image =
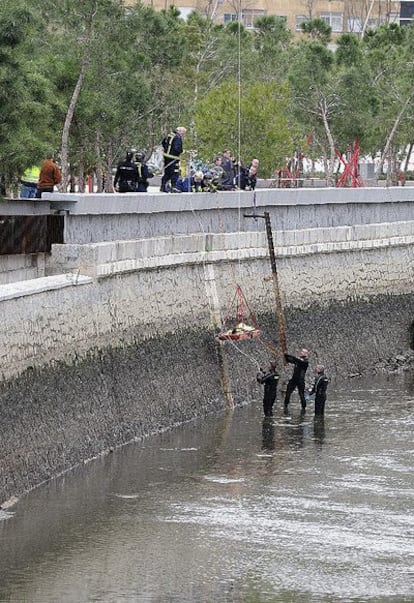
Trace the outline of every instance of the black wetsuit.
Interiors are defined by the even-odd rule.
[[[284,405],[286,409],[290,401],[290,397],[294,390],[297,388],[300,397],[302,409],[306,409],[305,390],[305,377],[309,362],[307,358],[299,358],[285,353],[284,357],[287,362],[295,365],[292,376],[287,385]]]
[[[257,382],[264,385],[263,410],[266,417],[272,416],[272,410],[276,399],[277,389],[277,385],[279,377],[278,373],[274,368],[270,367],[266,373],[261,369],[257,376]]]
[[[118,164],[115,176],[114,183],[114,187],[119,189],[117,190],[122,193],[129,192],[135,192],[137,187],[138,175],[138,170],[136,164],[129,160],[125,160]]]
[[[309,393],[311,394],[315,394],[315,415],[323,415],[325,407],[327,387],[329,382],[329,378],[323,373],[319,373],[316,377],[312,388]]]

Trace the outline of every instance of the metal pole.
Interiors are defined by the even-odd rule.
[[[244,214],[244,217],[256,218],[262,218],[265,220],[266,230],[272,273],[272,278],[273,288],[276,305],[276,313],[278,325],[278,329],[280,348],[283,355],[287,352],[286,327],[280,292],[277,269],[275,256],[271,222],[269,212],[264,212],[264,215],[256,214]]]
[[[266,226],[266,230],[272,273],[272,280],[276,306],[276,311],[278,323],[279,339],[281,350],[284,355],[287,352],[286,327],[280,292],[275,256],[273,239],[270,216],[269,212],[264,212],[264,217]]]

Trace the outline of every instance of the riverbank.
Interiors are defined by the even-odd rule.
[[[2,460],[0,472],[0,501],[6,501],[77,465],[133,440],[144,438],[196,418],[223,411],[227,404],[220,377],[220,360],[212,329],[176,325],[175,329],[153,338],[138,328],[131,328],[127,339],[115,346],[96,348],[70,362],[59,361],[42,368],[28,369],[19,376],[3,382],[0,387],[0,453]],[[377,372],[406,370],[413,366],[412,331],[414,294],[395,296],[380,296],[364,300],[319,305],[314,303],[303,309],[286,307],[286,318],[289,348],[292,352],[305,344],[311,351],[311,363],[323,362],[334,380],[340,382]],[[230,387],[235,404],[241,405],[260,400],[262,393],[255,380],[256,368],[268,361],[269,351],[258,339],[233,345],[228,343],[220,344],[228,369]],[[265,338],[274,342],[277,338],[277,325],[273,312],[257,315]],[[285,378],[291,370],[280,367]]]

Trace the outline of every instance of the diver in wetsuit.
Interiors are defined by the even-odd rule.
[[[284,403],[284,410],[287,411],[291,395],[296,388],[297,388],[301,402],[302,410],[306,410],[305,387],[305,377],[309,362],[308,358],[309,354],[307,349],[303,348],[300,352],[298,357],[285,353],[284,355],[286,362],[294,364],[294,368],[292,376],[287,385]]]
[[[276,369],[276,363],[271,361],[268,370],[265,372],[262,368],[258,373],[256,378],[258,382],[264,386],[263,408],[265,417],[271,417],[273,414],[272,409],[276,400],[277,388],[279,377],[279,375]]]
[[[309,392],[310,396],[311,395],[315,394],[315,416],[323,416],[325,407],[327,387],[329,382],[329,378],[325,375],[325,369],[323,365],[317,365],[315,368],[316,377],[313,385]]]

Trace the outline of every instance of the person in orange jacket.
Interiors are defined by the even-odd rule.
[[[43,192],[53,192],[54,186],[61,183],[62,178],[60,169],[53,159],[53,155],[51,152],[42,163],[41,166],[39,178],[37,186],[36,198],[41,199]]]

